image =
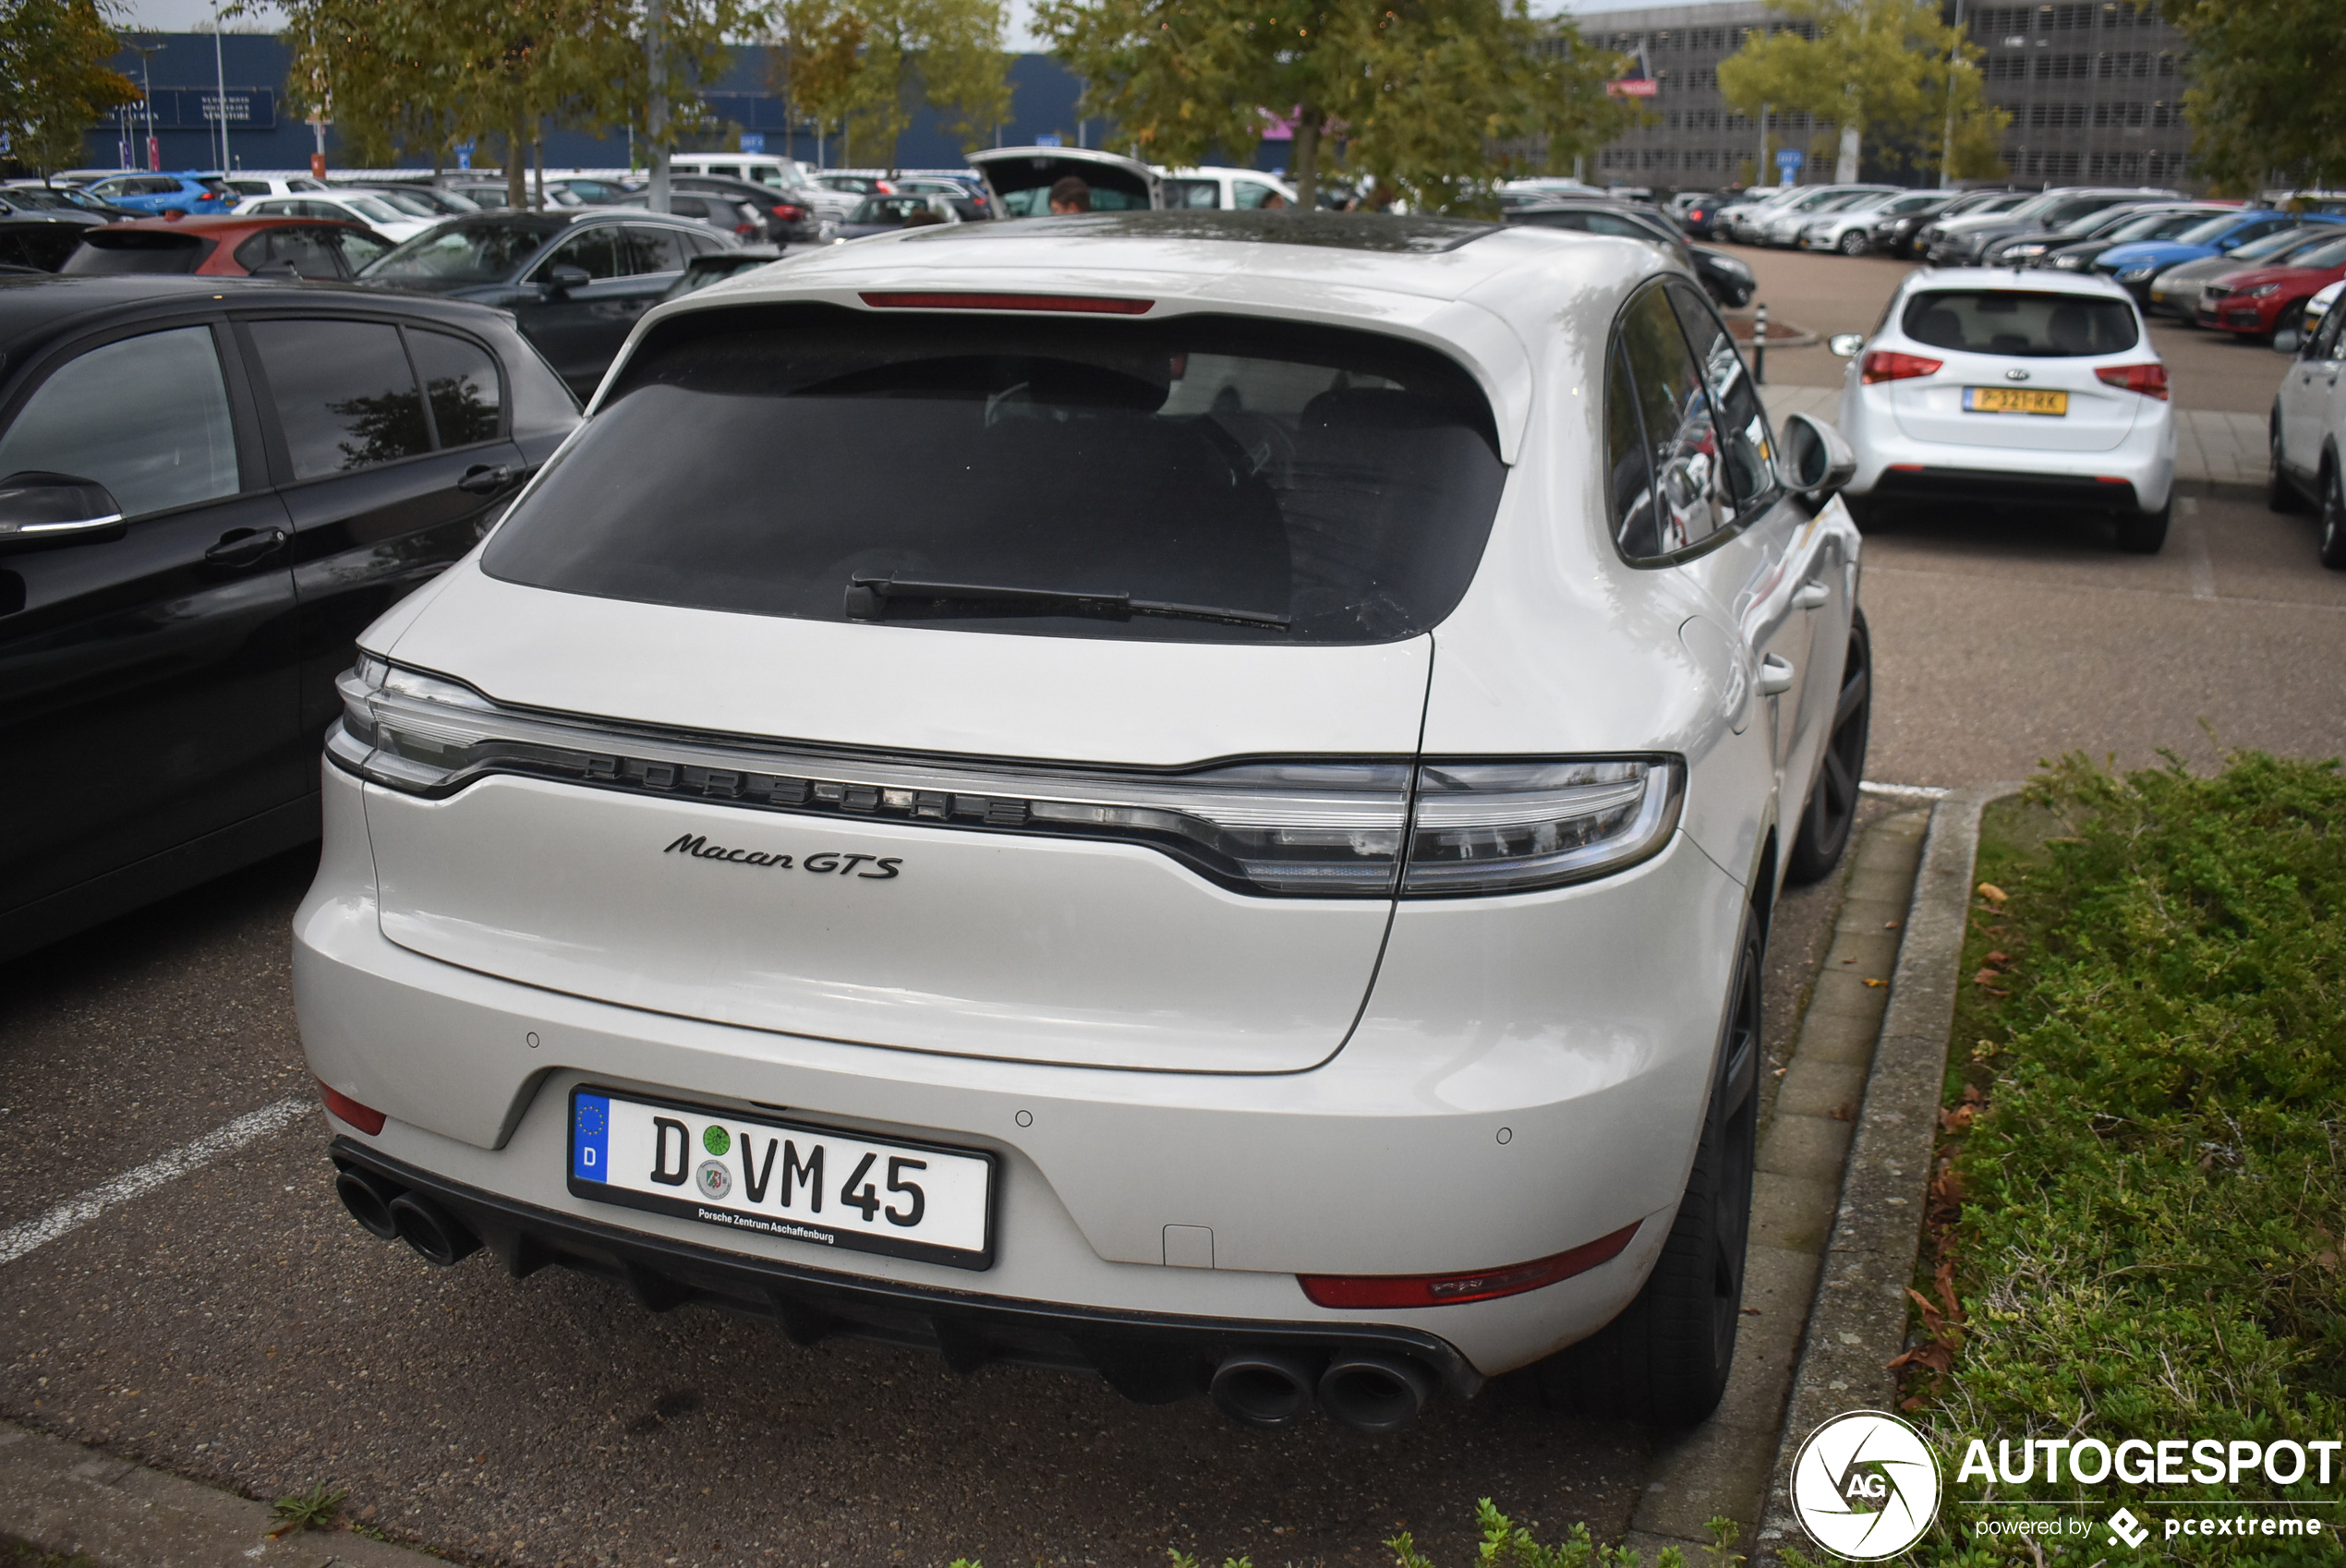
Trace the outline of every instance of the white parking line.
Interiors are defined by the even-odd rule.
[[[1946,787],[1906,785],[1864,780],[1858,785],[1862,793],[1889,797],[1936,800],[1946,797],[1950,792]]]
[[[2196,599],[2212,599],[2217,597],[2210,556],[2199,516],[2199,508],[2196,497],[2179,497],[2183,525],[2180,531],[2193,597]]]
[[[0,1266],[12,1262],[82,1226],[109,1209],[130,1200],[243,1147],[300,1117],[314,1103],[305,1096],[290,1097],[243,1116],[207,1135],[121,1175],[60,1204],[41,1216],[0,1231]]]

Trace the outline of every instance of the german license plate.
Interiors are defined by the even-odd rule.
[[[2015,388],[1965,387],[1963,406],[1966,411],[1991,414],[2016,414],[2052,416],[2065,416],[2068,394],[2064,392]]]
[[[741,1236],[763,1236],[984,1270],[993,1265],[990,1195],[995,1156],[986,1152],[865,1138],[826,1128],[582,1086],[572,1091],[568,1188],[575,1197],[694,1220]]]

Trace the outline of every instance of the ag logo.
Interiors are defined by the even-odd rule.
[[[1880,1412],[1858,1411],[1834,1417],[1812,1431],[1796,1459],[1790,1484],[1793,1511],[1814,1541],[1827,1550],[1855,1561],[1880,1561],[1904,1552],[1921,1538],[1933,1522],[1941,1497],[1941,1478],[1935,1458],[1917,1429],[1899,1417]]]

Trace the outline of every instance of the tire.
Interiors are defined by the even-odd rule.
[[[2156,554],[2162,549],[2168,533],[2172,503],[2171,498],[2155,513],[2140,512],[2121,513],[2117,520],[2116,547],[2128,553]]]
[[[2268,475],[2267,501],[2269,510],[2280,513],[2297,513],[2308,510],[2305,499],[2288,477],[2282,464],[2280,431],[2277,418],[2271,423],[2268,438]]]
[[[1868,238],[1860,232],[1853,230],[1841,236],[1837,248],[1845,256],[1854,258],[1863,255],[1868,248]]]
[[[1549,1404],[1572,1414],[1689,1427],[1711,1414],[1726,1389],[1740,1319],[1755,1165],[1760,1019],[1761,945],[1757,922],[1747,913],[1742,947],[1732,986],[1719,1066],[1691,1171],[1668,1237],[1648,1281],[1626,1309],[1597,1334],[1554,1356],[1536,1369]]]
[[[2325,475],[2322,494],[2318,558],[2322,565],[2332,570],[2346,571],[2346,479],[2333,462]]]
[[[1859,789],[1869,735],[1871,666],[1869,631],[1861,609],[1854,618],[1832,724],[1817,778],[1802,809],[1797,835],[1785,864],[1785,881],[1798,886],[1820,881],[1838,864],[1851,835],[1860,799]]]

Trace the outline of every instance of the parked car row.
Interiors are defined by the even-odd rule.
[[[2339,306],[2346,280],[2328,283],[2308,301],[2303,342],[2277,392],[2269,424],[2270,461],[2267,503],[2277,512],[2316,511],[2319,518],[2318,558],[2325,567],[2346,572],[2346,390],[2338,384],[2346,367],[2346,309]]]

